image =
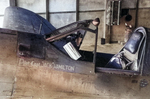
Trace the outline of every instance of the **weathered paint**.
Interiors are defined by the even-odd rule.
[[[17,40],[16,36],[11,35],[11,36],[9,35],[1,34],[0,39],[0,96],[3,96],[2,98],[3,99],[3,98],[5,95],[5,98],[4,99],[8,99],[7,98],[9,99],[9,96],[12,96],[12,94],[14,83],[15,75],[17,66],[16,55],[16,46],[13,46],[17,44],[16,38]]]
[[[106,74],[92,74],[94,75],[89,74],[75,73],[71,73],[62,71],[66,66],[63,66],[62,62],[67,63],[65,62],[69,63],[70,62],[64,61],[67,57],[62,57],[61,53],[59,53],[55,48],[50,54],[53,52],[54,58],[56,58],[55,60],[49,59],[44,59],[30,58],[18,57],[16,53],[17,37],[17,35],[3,34],[3,32],[0,36],[0,50],[1,50],[0,54],[1,62],[0,61],[1,67],[1,74],[4,79],[3,79],[2,83],[0,83],[1,86],[0,95],[7,97],[8,96],[12,98],[13,99],[21,98],[30,99],[45,99],[49,98],[53,99],[58,98],[62,99],[71,98],[78,98],[85,99],[90,98],[113,99],[111,98],[118,99],[123,99],[130,98],[135,99],[145,97],[145,99],[149,99],[149,92],[150,86],[148,85],[145,87],[141,87],[140,84],[141,80],[145,79],[149,84],[149,80],[150,81],[149,77],[142,77],[138,76],[134,77],[125,77],[116,75]],[[74,66],[76,64],[67,65],[67,69],[71,72],[75,69],[71,66]],[[77,69],[82,69],[83,71],[87,69],[87,64],[83,64],[79,67],[84,67],[82,68],[77,67],[79,68]],[[6,82],[8,78],[12,78],[8,82]],[[55,55],[54,51],[58,53],[58,55]],[[59,57],[62,60],[58,60]],[[69,65],[71,67],[69,68],[68,68]],[[52,48],[52,46],[49,47]],[[78,63],[78,61],[75,62]],[[52,64],[50,63],[53,62]],[[54,69],[59,69],[57,70]],[[3,86],[8,86],[6,87]]]
[[[75,65],[74,67],[72,63],[72,66],[64,64],[60,64],[53,62],[51,63],[47,61],[42,60],[44,61],[39,61],[37,62],[33,60],[33,61],[26,60],[22,58],[20,58],[18,62],[18,65],[21,66],[29,66],[33,67],[31,66],[38,67],[46,67],[50,69],[53,69],[62,71],[75,72]]]
[[[15,92],[13,95],[14,97],[13,99],[19,98],[23,98],[27,97],[32,99],[36,99],[40,98],[40,99],[44,98],[45,99],[49,98],[53,99],[57,98],[62,99],[71,99],[69,98],[77,99],[75,98],[84,99],[88,99],[92,98],[97,99],[97,98],[106,99],[129,99],[127,98],[138,99],[144,97],[144,99],[148,99],[149,97],[149,85],[146,87],[141,88],[139,85],[141,80],[146,79],[149,83],[149,78],[147,77],[144,78],[140,77],[132,77],[134,78],[127,77],[123,77],[115,75],[108,75],[104,74],[94,75],[86,75],[69,73],[51,70],[45,67],[40,67],[38,68],[33,66],[31,67],[21,67],[19,66],[17,70],[16,76],[17,78]]]
[[[141,76],[133,77],[125,77],[116,75],[106,74],[97,74],[89,75],[78,73],[72,73],[55,70],[51,67],[59,67],[59,69],[64,69],[65,67],[60,64],[56,63],[61,61],[52,60],[54,61],[55,65],[49,64],[47,63],[53,61],[51,60],[47,60],[32,58],[25,58],[21,57],[19,58],[16,54],[16,50],[17,40],[16,35],[1,34],[0,37],[0,58],[1,74],[0,74],[3,79],[0,84],[1,89],[0,91],[0,95],[4,96],[9,99],[10,97],[13,99],[21,98],[26,99],[49,99],[49,98],[53,99],[57,98],[62,99],[70,98],[75,99],[77,98],[82,99],[88,99],[92,98],[97,99],[97,98],[106,99],[130,99],[128,98],[137,99],[141,99],[143,96],[145,99],[149,99],[149,92],[150,86],[148,85],[145,87],[141,87],[140,84],[141,80],[145,79],[149,84],[150,80],[149,77],[139,77]],[[59,57],[57,56],[54,58],[61,58],[62,54],[61,56],[59,52]],[[82,68],[77,68],[84,70],[87,66],[83,64],[86,67]],[[73,66],[76,64],[73,64],[69,66]],[[52,49],[55,51],[57,52],[56,49]],[[66,59],[60,59],[63,61]],[[70,70],[74,70],[72,67]],[[8,86],[6,87],[3,86]]]
[[[13,48],[8,51],[6,51],[7,46],[0,46],[1,49],[0,54],[2,56],[1,60],[7,60],[1,62],[1,74],[0,78],[3,77],[1,80],[2,84],[0,85],[4,88],[0,88],[4,91],[1,91],[3,95],[1,97],[0,95],[0,99],[22,99],[50,99],[48,98],[54,99],[58,98],[59,99],[108,99],[140,99],[144,98],[145,99],[149,99],[150,95],[149,96],[150,87],[149,85],[145,87],[140,87],[140,81],[144,79],[146,79],[150,84],[150,80],[149,77],[125,77],[114,75],[98,74],[100,75],[89,75],[68,73],[59,71],[52,70],[46,67],[25,66],[21,66],[15,67],[18,65],[12,65],[13,61],[15,61],[16,57],[16,53],[15,52],[14,47],[10,46]],[[9,95],[12,88],[14,87],[10,88],[11,83],[9,82],[15,82],[15,89],[13,95],[13,97],[7,96],[5,95]],[[11,39],[13,38],[8,38],[5,43],[5,41],[0,42],[2,44],[1,45],[9,43],[12,43],[9,45],[15,45],[15,41],[14,44]],[[11,52],[15,53],[15,55],[9,53],[8,52]],[[8,88],[3,87],[5,85],[6,87],[8,83]],[[140,19],[142,20],[147,22],[147,20]],[[17,71],[16,75],[13,74]],[[147,13],[147,11],[142,13],[145,13],[143,14]],[[4,54],[4,52],[5,52],[9,54]],[[5,90],[7,90],[7,94],[5,92]],[[145,26],[149,26],[148,24]],[[15,79],[16,76],[16,81]]]

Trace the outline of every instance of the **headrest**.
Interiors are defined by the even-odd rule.
[[[127,42],[124,48],[130,52],[130,53],[135,54],[136,53],[138,49],[143,36],[141,32],[136,32],[138,31],[134,32],[133,33],[130,38]]]

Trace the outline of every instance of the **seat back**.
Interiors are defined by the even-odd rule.
[[[138,59],[139,61],[138,57],[140,49],[141,46],[144,39],[144,36],[142,32],[138,31],[135,30],[132,34],[131,36],[121,51],[117,54],[113,56],[106,66],[108,68],[124,69],[128,69],[136,71],[139,71]]]
[[[143,35],[141,32],[133,32],[133,33],[128,41],[124,47],[123,52],[124,50],[124,56],[131,61],[137,60],[140,47],[143,40],[142,41]]]

